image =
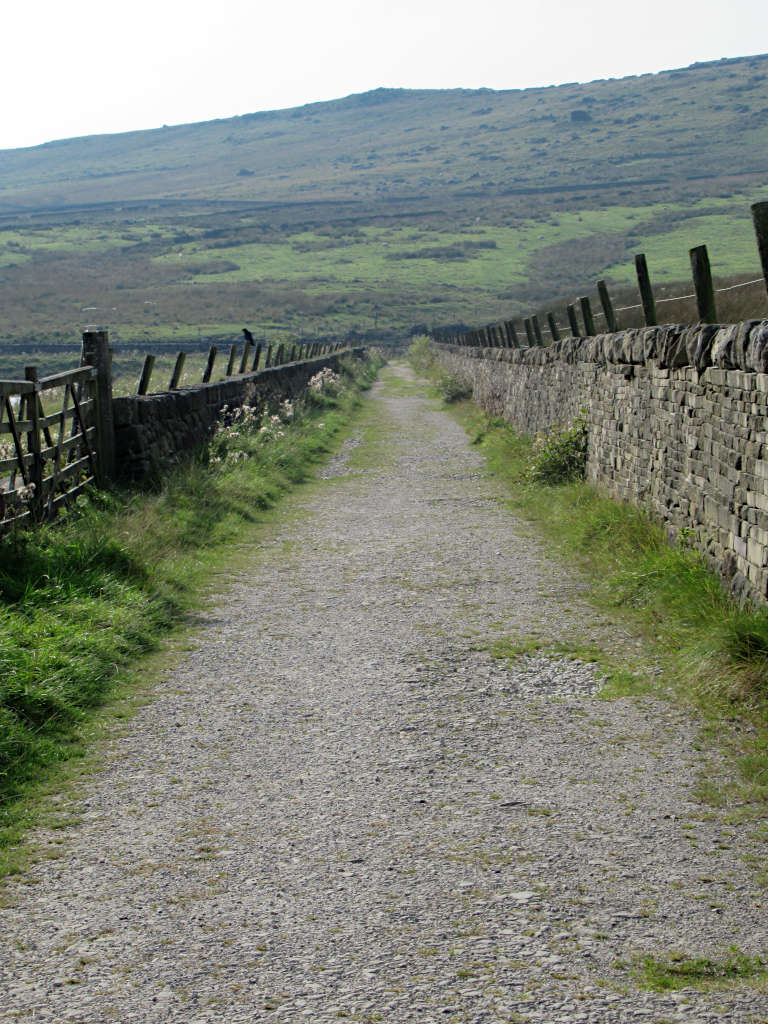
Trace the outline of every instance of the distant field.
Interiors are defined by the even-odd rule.
[[[120,349],[237,340],[243,325],[267,339],[347,335],[349,331],[387,344],[423,327],[482,323],[527,313],[545,303],[589,293],[599,277],[619,287],[634,283],[633,255],[645,251],[654,284],[689,288],[689,248],[706,242],[716,277],[757,276],[760,270],[748,206],[768,195],[768,56],[757,56],[639,77],[531,90],[380,90],[329,103],[168,129],[58,142],[27,150],[0,152],[0,353],[0,372],[6,373],[22,349],[32,354],[51,342],[76,346],[85,324],[107,325]]]
[[[9,340],[29,338],[29,350],[42,341],[71,339],[76,348],[81,329],[92,322],[109,326],[115,344],[148,349],[154,344],[237,341],[244,325],[267,339],[295,338],[384,329],[399,337],[417,324],[470,323],[523,314],[550,297],[593,290],[598,276],[623,286],[634,284],[633,254],[645,251],[654,282],[660,285],[690,277],[688,248],[706,242],[716,277],[759,276],[760,268],[749,209],[750,202],[768,197],[768,186],[750,193],[686,202],[549,211],[501,225],[474,221],[447,227],[435,223],[322,225],[310,230],[264,230],[262,224],[245,222],[214,232],[199,224],[121,223],[0,230],[0,264],[15,277],[17,288],[8,288],[0,312],[0,335]],[[0,368],[8,373],[10,352]]]

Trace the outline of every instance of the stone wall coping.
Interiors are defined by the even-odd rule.
[[[584,338],[568,337],[545,347],[511,348],[486,348],[434,342],[442,348],[460,353],[466,357],[537,366],[555,362],[635,365],[673,369],[690,367],[701,373],[711,368],[727,371],[742,371],[761,374],[768,374],[768,319],[743,321],[737,324],[723,325],[698,324],[692,325],[671,324],[654,327],[636,328]]]

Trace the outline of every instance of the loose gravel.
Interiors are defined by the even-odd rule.
[[[742,859],[759,851],[754,826],[728,825],[726,813],[700,804],[693,793],[699,770],[729,770],[699,746],[697,720],[672,705],[647,698],[599,700],[600,671],[576,660],[533,653],[515,662],[491,657],[490,641],[546,634],[554,641],[607,634],[572,577],[518,526],[461,430],[425,399],[376,385],[370,407],[383,440],[361,431],[297,500],[302,509],[274,528],[202,621],[193,649],[179,658],[150,703],[107,742],[102,762],[69,808],[79,818],[63,830],[37,833],[42,858],[4,886],[0,948],[1,1021],[194,1024],[206,1022],[468,1022],[768,1022],[768,992],[742,982],[727,990],[653,993],[639,987],[631,969],[642,954],[721,956],[733,945],[752,955],[766,951],[765,898]]]

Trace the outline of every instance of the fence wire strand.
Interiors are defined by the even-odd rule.
[[[716,294],[732,291],[764,283],[764,277],[753,279],[752,280],[714,289]],[[686,294],[687,295],[661,297],[655,299],[656,304],[687,300],[696,298],[696,293]],[[636,304],[617,308],[613,312],[618,313],[643,309],[642,304]],[[595,319],[600,318],[605,319],[605,314],[603,310],[595,310],[592,315]],[[542,325],[541,330],[550,336],[554,337],[550,328]]]

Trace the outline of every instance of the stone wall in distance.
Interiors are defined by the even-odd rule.
[[[685,527],[695,544],[739,596],[764,602],[768,596],[768,320],[724,326],[704,325],[637,329],[586,339],[567,338],[547,348],[485,349],[434,343],[434,348],[442,368],[471,384],[475,400],[490,414],[502,417],[523,433],[534,434],[570,421],[584,408],[589,425],[588,479],[613,496],[640,506],[665,525],[671,540]]]
[[[340,359],[351,356],[360,358],[365,350],[357,348],[228,378],[218,382],[196,385],[144,396],[132,395],[113,399],[117,472],[120,479],[134,481],[144,479],[206,443],[211,436],[224,405],[233,408],[247,404],[257,408],[274,407],[284,399],[297,399],[306,388],[310,379],[325,366],[338,369]]]

